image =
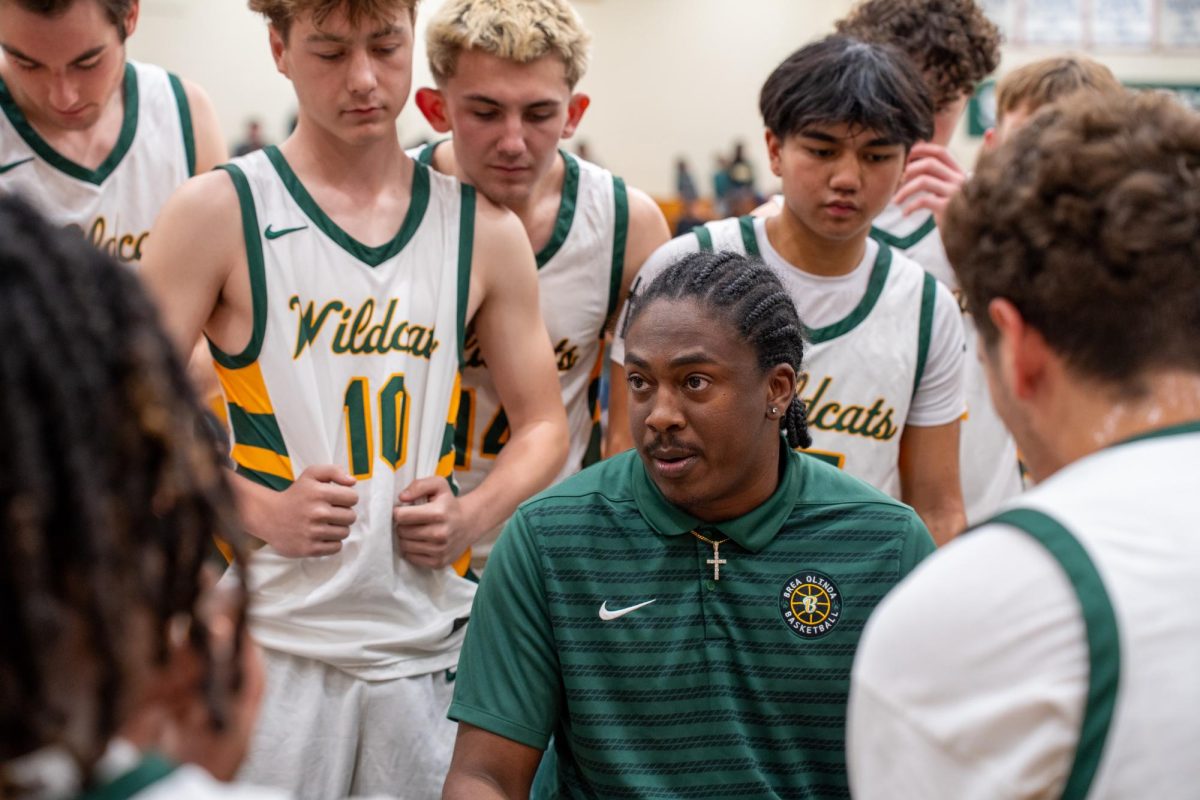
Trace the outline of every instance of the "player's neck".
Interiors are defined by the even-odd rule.
[[[528,238],[535,252],[540,251],[552,237],[562,201],[562,194],[566,171],[563,158],[556,154],[550,169],[536,181],[530,193],[525,197],[516,200],[510,199],[506,206],[517,215],[525,229]]]
[[[804,225],[788,211],[785,204],[784,208],[777,214],[767,219],[765,227],[769,242],[778,254],[791,265],[804,272],[823,277],[835,277],[850,274],[861,262],[865,253],[867,233],[844,240],[834,241],[819,236]]]
[[[1114,444],[1153,431],[1200,420],[1200,374],[1179,370],[1157,371],[1142,378],[1144,392],[1134,395],[1113,392],[1090,382],[1069,383],[1049,401],[1052,409],[1044,413],[1042,437],[1046,443],[1044,461],[1035,472],[1040,480],[1075,461]]]
[[[408,172],[411,162],[405,155],[396,136],[384,136],[374,140],[350,144],[315,125],[307,124],[301,117],[293,134],[280,146],[280,150],[294,171],[307,183],[336,184],[347,189],[348,193],[358,195],[371,195],[386,191]]]

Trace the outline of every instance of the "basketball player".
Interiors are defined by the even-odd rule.
[[[1200,704],[1200,618],[1192,611],[1200,601],[1200,558],[1193,501],[1200,491],[1200,206],[1200,117],[1166,96],[1085,93],[1043,110],[982,164],[947,211],[946,245],[980,327],[983,357],[995,402],[1039,485],[925,565],[883,602],[868,626],[855,670],[849,745],[855,798],[1189,797],[1200,782],[1200,723],[1194,711]]]
[[[874,222],[873,236],[908,256],[958,294],[958,283],[946,259],[936,221],[949,198],[966,177],[947,147],[976,87],[999,64],[1001,34],[975,0],[865,0],[835,26],[839,32],[861,39],[893,45],[910,55],[933,90],[935,110],[933,136],[913,146],[899,192]],[[960,470],[967,521],[979,522],[1022,489],[1016,446],[992,407],[981,365],[971,354],[964,363],[964,387],[968,410],[961,427]],[[975,333],[972,318],[963,315],[968,353],[974,353]]]
[[[243,777],[317,798],[404,788],[410,798],[437,796],[449,762],[454,727],[444,717],[475,585],[465,575],[471,545],[559,472],[566,449],[565,418],[537,300],[534,259],[518,219],[454,180],[411,161],[398,145],[394,122],[409,93],[415,4],[409,0],[251,0],[250,7],[270,19],[270,45],[279,69],[296,86],[300,123],[285,144],[253,153],[184,186],[165,207],[145,272],[180,347],[205,331],[230,410],[242,514],[248,531],[263,541],[250,578],[252,631],[265,648],[269,681],[263,716]],[[471,319],[508,414],[512,434],[488,481],[459,500],[452,492],[453,447],[465,329]]]
[[[924,81],[908,59],[889,48],[835,35],[796,51],[771,74],[763,88],[760,101],[772,171],[782,178],[786,204],[771,218],[742,217],[711,223],[675,240],[655,253],[646,266],[647,280],[684,254],[701,250],[731,250],[760,256],[779,274],[807,325],[813,347],[798,388],[808,407],[814,445],[809,451],[913,506],[939,543],[949,540],[964,524],[957,465],[959,419],[963,411],[962,387],[963,335],[958,307],[950,293],[905,256],[869,237],[872,220],[886,206],[900,181],[909,147],[930,135],[932,108]]]
[[[556,354],[563,400],[567,409],[572,444],[559,480],[600,459],[601,450],[599,391],[606,325],[625,298],[629,286],[645,258],[670,237],[665,220],[654,200],[604,169],[558,148],[559,143],[573,135],[591,101],[586,94],[573,92],[587,67],[589,36],[566,0],[503,0],[489,4],[452,0],[441,7],[426,30],[430,65],[438,87],[419,89],[416,100],[435,131],[454,134],[452,141],[422,148],[417,159],[477,187],[487,198],[516,212],[537,255],[540,305]],[[488,475],[508,434],[505,414],[477,349],[469,342],[459,422],[457,476],[465,491],[473,490]],[[616,391],[609,400],[609,430],[627,428],[623,391]],[[486,553],[479,546],[473,550],[479,568]]]
[[[226,785],[246,749],[261,689],[261,670],[244,630],[245,595],[236,579],[221,602],[206,591],[205,556],[214,533],[236,548],[240,535],[215,451],[190,435],[200,412],[170,343],[155,322],[154,309],[131,274],[73,237],[65,237],[18,198],[0,197],[0,316],[5,344],[0,364],[0,604],[0,793],[5,798],[99,797],[283,799],[285,792]],[[205,768],[166,761],[161,755],[165,744],[177,756],[201,762]]]
[[[861,623],[889,584],[933,550],[933,542],[913,510],[831,466],[791,449],[808,443],[804,407],[796,392],[796,377],[803,368],[803,329],[791,300],[773,271],[754,259],[728,252],[689,254],[631,299],[626,340],[629,408],[637,451],[611,457],[521,506],[497,544],[477,598],[450,714],[461,726],[444,798],[527,798],[534,770],[553,732],[558,760],[558,797],[847,797],[843,731],[847,678]]]
[[[985,147],[995,147],[1003,143],[1035,113],[1043,107],[1080,91],[1120,94],[1125,90],[1108,67],[1085,56],[1072,54],[1044,59],[1023,66],[1002,77],[996,85],[996,126],[985,132]]]
[[[140,0],[0,0],[0,192],[21,194],[57,224],[78,229],[94,245],[122,261],[135,264],[142,258],[152,225],[169,195],[191,175],[207,171],[228,156],[211,102],[200,88],[153,65],[127,60],[124,40],[135,32]]]

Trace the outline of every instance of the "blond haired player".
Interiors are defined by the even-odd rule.
[[[415,99],[432,126],[440,133],[453,133],[453,140],[422,148],[417,159],[477,187],[484,196],[516,212],[537,255],[541,308],[556,355],[561,389],[570,427],[570,451],[559,480],[600,459],[601,447],[599,392],[606,327],[646,257],[670,237],[662,213],[650,198],[601,167],[559,149],[560,143],[573,135],[591,101],[575,90],[588,65],[589,35],[566,0],[498,0],[488,3],[450,0],[431,19],[427,33],[429,57],[437,88],[420,88]],[[459,420],[458,478],[465,491],[473,490],[489,475],[508,436],[507,416],[482,357],[472,341],[469,345]],[[609,453],[629,436],[622,378],[616,378],[609,408]]]
[[[985,146],[994,147],[1002,144],[1035,113],[1043,107],[1080,91],[1119,94],[1125,90],[1108,67],[1086,56],[1070,54],[1039,60],[1023,66],[1007,74],[999,80],[996,86],[996,126],[985,132]]]
[[[200,88],[156,66],[127,60],[125,41],[137,28],[139,0],[0,0],[0,192],[23,195],[54,223],[78,229],[92,244],[128,264],[141,260],[152,225],[170,194],[190,176],[208,170],[228,157],[211,103]]]
[[[263,544],[250,569],[251,629],[266,651],[270,690],[243,777],[317,798],[403,789],[407,797],[437,797],[448,765],[454,727],[444,718],[475,586],[465,575],[469,546],[557,473],[565,453],[566,428],[549,346],[537,305],[534,259],[518,219],[465,186],[408,159],[397,142],[395,121],[410,91],[415,3],[410,0],[251,0],[250,7],[270,19],[270,48],[280,71],[293,82],[299,102],[298,128],[279,148],[267,147],[187,184],[165,207],[145,271],[170,330],[181,348],[203,330],[209,339],[230,412],[244,524]],[[509,416],[512,434],[489,480],[460,500],[452,492],[453,443],[466,322],[472,321]]]
[[[1200,223],[1200,117],[1164,94],[1077,94],[1038,113],[980,167],[949,207],[946,246],[979,322],[984,362],[998,411],[1009,425],[1038,484],[989,521],[925,562],[881,604],[867,626],[854,668],[848,744],[855,798],[1180,798],[1193,796],[1199,782],[1200,631],[1195,495],[1200,491],[1200,259],[1196,244]]]

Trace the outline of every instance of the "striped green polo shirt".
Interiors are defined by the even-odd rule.
[[[460,662],[451,718],[541,750],[555,733],[561,796],[576,798],[849,798],[844,751],[846,705],[852,660],[866,619],[883,596],[935,547],[914,511],[846,473],[809,456],[781,448],[782,478],[776,492],[760,507],[734,520],[706,525],[666,501],[633,450],[602,462],[521,505],[501,536],[477,594]],[[715,566],[714,548],[692,534],[725,540]]]

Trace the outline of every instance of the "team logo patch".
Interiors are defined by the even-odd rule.
[[[840,621],[842,610],[842,600],[840,590],[837,585],[829,576],[817,571],[807,570],[795,574],[786,581],[779,595],[780,612],[785,623],[796,635],[806,639],[819,638],[829,633]]]

